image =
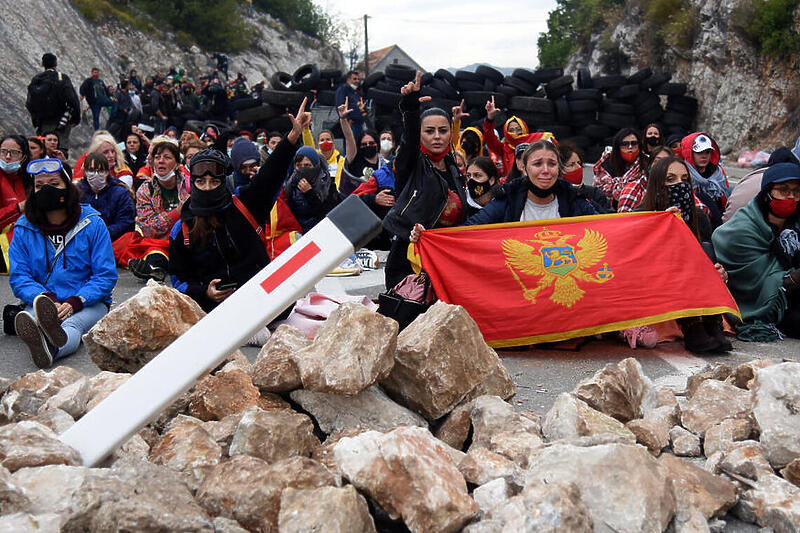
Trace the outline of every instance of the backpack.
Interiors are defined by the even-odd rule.
[[[27,107],[30,113],[37,116],[52,116],[57,114],[60,110],[60,88],[62,84],[62,74],[57,71],[57,80],[53,80],[52,76],[41,74],[34,77],[28,86]]]

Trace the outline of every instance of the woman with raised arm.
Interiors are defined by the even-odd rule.
[[[371,176],[372,172],[380,167],[381,163],[378,144],[379,137],[374,131],[366,129],[355,139],[348,116],[354,110],[348,107],[348,100],[345,98],[345,103],[337,108],[340,118],[340,123],[345,141],[345,157],[346,163],[345,168],[347,172],[358,180],[364,182]]]
[[[450,118],[444,110],[434,107],[420,113],[420,102],[429,101],[431,97],[420,97],[420,71],[414,82],[410,82],[401,89],[401,99],[399,105],[403,121],[403,136],[394,162],[396,202],[383,221],[384,228],[392,235],[392,243],[385,269],[386,288],[392,288],[406,276],[413,273],[407,254],[410,232],[417,223],[429,228],[460,225],[465,219],[467,201],[465,179],[458,169],[451,152],[452,135]]]
[[[234,171],[227,155],[212,148],[200,152],[193,156],[190,165],[190,198],[182,205],[179,222],[171,229],[169,240],[169,270],[173,287],[190,296],[207,312],[212,310],[270,262],[262,234],[258,231],[268,223],[268,217],[275,198],[283,185],[287,170],[291,165],[302,130],[310,124],[311,114],[305,111],[306,99],[295,116],[289,114],[293,128],[278,145],[249,183],[238,187],[234,196],[226,185],[226,176]]]

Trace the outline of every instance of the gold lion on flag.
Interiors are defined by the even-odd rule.
[[[506,265],[522,288],[524,298],[535,304],[538,293],[554,284],[550,300],[558,304],[569,308],[582,298],[586,291],[578,285],[578,281],[598,283],[604,283],[614,278],[613,272],[606,262],[593,274],[586,271],[599,263],[607,253],[608,245],[605,236],[589,228],[575,246],[568,244],[576,235],[564,235],[559,231],[548,230],[544,228],[531,239],[524,242],[508,238],[502,242]],[[518,272],[539,278],[535,288],[528,288],[522,280]]]

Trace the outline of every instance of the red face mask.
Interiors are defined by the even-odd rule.
[[[675,156],[678,157],[682,158],[682,152],[680,146],[678,146],[672,150]]]
[[[574,185],[581,185],[583,178],[583,167],[579,167],[571,171],[564,173],[563,178],[565,179]]]
[[[778,199],[770,198],[770,211],[777,217],[785,219],[791,216],[797,210],[798,202],[797,200],[789,199]]]
[[[625,162],[629,164],[634,162],[638,157],[640,152],[639,148],[631,152],[620,151],[620,153],[622,158]]]
[[[328,152],[332,150],[334,145],[333,141],[320,141],[319,145],[321,150],[324,152]]]

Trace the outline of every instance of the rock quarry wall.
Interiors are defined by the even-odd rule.
[[[624,75],[647,66],[673,73],[673,82],[686,82],[689,86],[689,95],[696,97],[700,102],[696,126],[714,136],[724,154],[747,146],[773,149],[782,145],[793,144],[800,132],[800,56],[769,58],[759,55],[755,47],[735,30],[730,22],[737,0],[691,0],[697,10],[697,30],[691,46],[685,51],[669,47],[660,57],[649,60],[644,52],[647,30],[644,11],[640,2],[629,0],[625,3],[623,20],[612,26],[596,28],[589,46],[570,57],[565,71],[574,74],[578,68],[587,67],[594,74],[604,70],[602,40],[609,39],[618,45]],[[795,13],[795,21],[800,15],[799,8]]]
[[[181,47],[177,45],[173,34],[165,31],[160,38],[110,20],[95,24],[86,20],[71,1],[65,0],[18,0],[14,2],[0,2],[0,79],[0,132],[20,132],[27,134],[34,132],[25,105],[27,83],[41,69],[40,62],[43,53],[50,51],[58,56],[59,70],[69,75],[76,89],[95,65],[102,70],[101,77],[108,83],[116,81],[118,73],[136,68],[142,78],[157,70],[166,73],[170,66],[183,67],[194,77],[208,73],[216,65],[210,53],[195,46]],[[292,72],[302,64],[314,62],[322,68],[344,68],[341,53],[325,43],[298,32],[291,31],[267,15],[249,17],[257,30],[258,39],[245,52],[229,55],[229,75],[242,71],[251,83],[257,83],[278,70]],[[88,141],[91,127],[83,124],[73,132],[72,146]]]

